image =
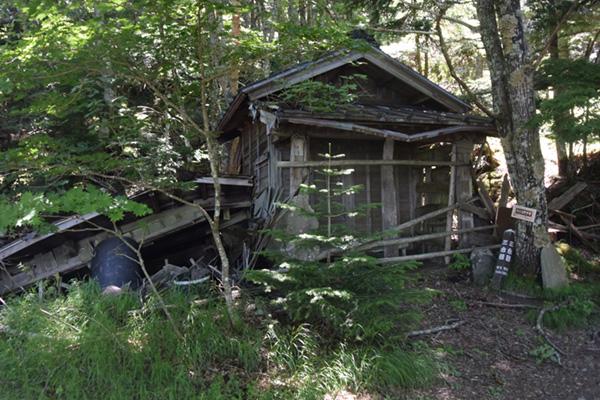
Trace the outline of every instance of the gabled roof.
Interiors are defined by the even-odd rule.
[[[399,61],[391,57],[378,49],[372,47],[366,51],[337,52],[313,62],[308,62],[241,88],[234,100],[218,125],[217,130],[227,134],[236,128],[238,117],[247,116],[247,104],[264,98],[285,88],[328,72],[348,64],[357,63],[367,63],[373,73],[388,77],[420,93],[425,100],[434,102],[447,112],[463,113],[471,111],[472,107]]]

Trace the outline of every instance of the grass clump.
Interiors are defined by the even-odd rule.
[[[570,285],[560,289],[544,289],[539,281],[518,277],[510,272],[505,283],[507,290],[536,297],[544,300],[543,308],[566,303],[563,307],[546,312],[543,317],[543,326],[563,332],[570,328],[584,328],[600,317],[600,283],[593,281],[572,281]],[[536,324],[540,309],[533,309],[527,313],[528,319],[532,324]]]
[[[202,294],[206,300],[199,304],[190,301],[190,295],[172,290],[161,293],[184,340],[177,334],[154,298],[150,297],[142,304],[137,294],[133,293],[116,296],[103,296],[94,282],[75,282],[70,292],[40,301],[35,293],[9,298],[0,313],[0,399],[126,399],[133,398],[156,399],[265,399],[323,399],[325,395],[342,391],[390,393],[403,386],[425,385],[435,373],[435,365],[424,353],[400,350],[396,345],[378,346],[344,340],[335,342],[323,336],[311,324],[285,325],[251,314],[241,315],[246,322],[233,330],[230,326],[225,304],[208,291]]]
[[[224,364],[232,365],[223,374],[255,372],[260,369],[261,332],[247,327],[240,333],[230,331],[223,305],[215,301],[201,307],[191,306],[187,298],[178,292],[165,292],[165,297],[185,338],[183,342],[168,323],[162,310],[147,307],[145,312],[129,312],[142,307],[136,294],[127,294],[114,297],[101,295],[97,286],[93,282],[76,284],[68,294],[39,302],[34,294],[12,298],[0,315],[2,330],[0,344],[0,385],[2,398],[112,399],[135,398],[157,399],[180,398],[208,398],[202,394],[220,390],[224,398],[230,398],[231,387],[219,383],[219,379],[206,371],[217,370]]]

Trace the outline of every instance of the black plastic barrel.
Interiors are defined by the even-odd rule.
[[[140,265],[137,263],[138,258],[136,252],[132,249],[118,237],[113,237],[104,240],[96,247],[94,255],[91,261],[91,274],[98,282],[103,289],[109,286],[116,286],[120,288],[128,284],[133,289],[137,289],[140,283],[142,274]],[[133,239],[125,238],[125,240],[136,248],[139,246]]]

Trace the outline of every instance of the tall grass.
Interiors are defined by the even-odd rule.
[[[234,331],[230,326],[225,305],[208,290],[201,293],[205,300],[199,304],[190,301],[190,294],[173,291],[162,293],[170,312],[184,339],[178,336],[162,310],[151,296],[143,305],[135,293],[115,297],[103,296],[95,283],[79,283],[67,294],[40,301],[33,293],[7,299],[8,307],[0,308],[0,399],[211,399],[323,399],[325,395],[343,390],[388,392],[400,387],[411,387],[426,384],[435,373],[435,366],[426,356],[400,350],[397,346],[388,348],[332,341],[321,337],[309,325],[283,326],[255,315],[242,315],[246,322]]]
[[[24,399],[41,398],[88,399],[136,399],[203,398],[203,393],[210,389],[223,364],[225,373],[241,374],[260,369],[261,332],[247,327],[241,332],[231,332],[225,311],[219,302],[210,302],[200,307],[192,306],[186,297],[176,292],[166,293],[166,298],[185,338],[182,342],[166,319],[162,309],[150,306],[145,314],[130,312],[142,306],[135,295],[102,296],[94,284],[77,285],[67,296],[39,303],[35,297],[27,295],[12,299],[9,311],[4,309],[1,320],[6,332],[0,343],[0,398]]]

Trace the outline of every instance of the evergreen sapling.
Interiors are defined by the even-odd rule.
[[[247,275],[247,279],[262,286],[266,292],[276,293],[275,303],[284,309],[289,318],[298,323],[310,323],[326,334],[358,341],[401,339],[403,334],[421,315],[409,304],[427,300],[429,293],[409,286],[411,279],[406,272],[418,266],[415,261],[382,266],[378,263],[378,259],[363,252],[352,251],[359,244],[398,232],[383,232],[373,235],[366,235],[355,232],[338,222],[344,217],[353,218],[364,213],[366,209],[378,205],[362,205],[350,211],[340,200],[363,189],[361,185],[344,187],[339,178],[354,171],[347,169],[334,169],[330,162],[327,168],[314,171],[323,178],[316,179],[314,184],[301,186],[301,195],[313,195],[321,200],[314,205],[314,211],[280,203],[279,207],[298,210],[305,217],[317,217],[320,223],[319,227],[299,235],[291,235],[280,230],[271,230],[266,232],[282,244],[293,242],[296,253],[292,254],[277,250],[268,250],[261,253],[275,263],[276,268],[250,271]],[[301,252],[316,249],[318,254],[307,261],[305,257],[297,257]],[[320,155],[330,161],[345,155],[331,155],[331,144],[328,153]]]

